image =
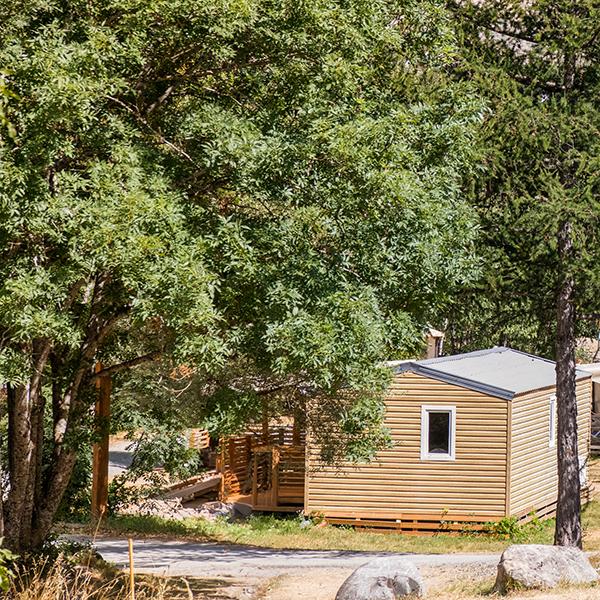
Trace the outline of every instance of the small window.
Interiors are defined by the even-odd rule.
[[[421,425],[421,460],[455,460],[455,420],[456,408],[453,406],[422,406]]]
[[[551,395],[549,402],[549,447],[552,448],[556,446],[556,436],[557,418],[557,414],[556,395]]]

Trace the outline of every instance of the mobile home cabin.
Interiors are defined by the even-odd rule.
[[[506,517],[522,518],[534,513],[540,516],[553,514],[556,506],[557,483],[555,363],[508,348],[498,347],[466,354],[402,363],[394,367],[393,381],[385,397],[385,423],[391,434],[394,447],[380,452],[370,464],[320,465],[318,448],[308,447],[305,493],[305,512],[322,514],[332,522],[393,521],[399,527],[420,529],[439,526],[440,522],[460,524],[498,521]],[[585,487],[587,458],[589,450],[591,410],[591,374],[577,370],[578,431],[581,480]]]

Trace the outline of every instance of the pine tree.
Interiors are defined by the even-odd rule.
[[[480,248],[487,261],[480,287],[463,297],[475,301],[462,304],[472,323],[487,321],[480,329],[475,323],[470,339],[509,343],[532,336],[529,345],[556,358],[558,413],[558,456],[559,486],[555,544],[581,546],[579,462],[577,444],[577,407],[575,393],[575,337],[578,313],[597,310],[600,215],[598,157],[600,153],[600,108],[598,104],[600,59],[599,28],[600,7],[594,0],[576,2],[543,0],[531,2],[490,0],[485,2],[449,3],[462,30],[462,58],[457,64],[457,76],[474,82],[489,104],[482,145],[482,170],[471,177],[472,197],[481,217],[482,233]],[[549,344],[552,321],[554,325],[554,350]],[[482,289],[488,290],[484,302],[477,298]]]

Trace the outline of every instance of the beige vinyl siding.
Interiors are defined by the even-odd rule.
[[[369,464],[319,468],[316,449],[309,447],[306,498],[306,511],[323,513],[327,516],[348,516],[404,519],[414,517],[450,520],[454,517],[466,517],[475,521],[502,518],[506,510],[507,401],[411,373],[395,376],[386,397],[386,425],[390,431],[394,445],[392,449],[378,453],[375,461]],[[452,461],[421,461],[421,405],[456,406],[456,459]]]
[[[557,468],[556,447],[549,447],[550,411],[550,397],[555,394],[555,387],[521,394],[512,400],[512,423],[510,469],[510,515],[520,517],[555,502],[557,495]],[[577,381],[578,421],[579,449],[580,456],[587,457],[589,444],[591,413],[591,388],[590,379]]]

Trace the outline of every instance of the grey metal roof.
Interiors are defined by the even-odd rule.
[[[394,373],[412,372],[452,384],[482,392],[488,395],[509,400],[518,394],[555,385],[555,362],[505,347],[495,347],[488,349],[469,353],[424,360],[406,362],[394,368]],[[577,379],[591,377],[590,373],[577,369]]]

